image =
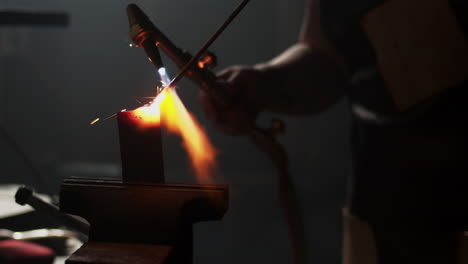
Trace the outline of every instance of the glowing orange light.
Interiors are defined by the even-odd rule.
[[[205,56],[201,58],[198,62],[198,67],[202,69],[206,67],[204,66],[213,62],[213,58],[210,56]]]
[[[202,69],[205,67],[205,63],[203,61],[199,61],[198,63],[198,67]]]
[[[151,104],[146,105],[137,109],[133,110],[133,114],[141,121],[137,123],[139,124],[140,128],[150,127],[156,125],[160,126],[160,107],[161,103],[166,97],[167,93],[160,93]]]
[[[99,118],[94,119],[91,123],[90,121],[90,125],[94,125],[96,123],[101,119]]]
[[[199,180],[206,182],[211,180],[216,164],[215,160],[217,152],[211,143],[200,125],[191,113],[189,113],[176,93],[175,89],[161,91],[151,104],[141,107],[132,112],[141,120],[141,128],[157,125],[162,125],[171,133],[177,134],[181,137],[183,145],[187,152],[193,169]]]

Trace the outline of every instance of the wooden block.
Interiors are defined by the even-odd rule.
[[[142,118],[135,114],[135,111],[126,111],[117,113],[119,131],[119,135],[122,169],[122,177],[124,181],[135,182],[165,182],[164,171],[163,154],[162,149],[161,126],[158,122],[142,128]]]

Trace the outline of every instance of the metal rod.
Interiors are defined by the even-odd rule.
[[[190,68],[193,63],[199,59],[199,58],[208,48],[219,36],[225,29],[235,18],[242,10],[246,6],[250,0],[243,0],[240,5],[236,8],[224,22],[217,30],[205,43],[198,51],[185,65],[171,82],[165,89],[170,89],[174,88],[177,84],[184,76]]]
[[[23,205],[28,204],[37,211],[44,213],[50,216],[59,221],[64,225],[76,230],[84,234],[84,235],[88,235],[90,226],[89,224],[71,215],[65,214],[61,212],[58,207],[52,204],[48,203],[44,201],[40,198],[35,195],[31,189],[23,186],[18,189],[15,196],[15,199],[18,204]]]

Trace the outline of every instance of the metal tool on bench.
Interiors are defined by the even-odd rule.
[[[89,224],[82,220],[74,216],[62,213],[57,206],[44,201],[39,197],[35,195],[32,189],[25,186],[21,186],[17,191],[15,195],[15,199],[17,204],[24,205],[29,205],[37,211],[43,213],[52,217],[58,221],[65,226],[81,233],[85,236],[87,236],[89,232]]]

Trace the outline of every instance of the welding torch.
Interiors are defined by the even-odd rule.
[[[130,4],[127,8],[128,19],[130,26],[130,36],[135,46],[143,48],[151,63],[155,66],[158,71],[164,67],[160,56],[158,47],[161,48],[180,69],[185,69],[182,74],[178,74],[175,79],[179,79],[185,74],[202,89],[211,95],[215,93],[211,90],[217,86],[216,76],[206,68],[216,66],[216,56],[212,53],[206,50],[199,55],[193,56],[188,52],[179,48],[163,33],[156,27],[142,10],[136,4]],[[222,98],[218,98],[217,102],[227,105],[227,95]],[[176,82],[172,81],[173,87]],[[196,65],[192,62],[197,61]]]
[[[204,91],[209,95],[213,97],[219,109],[228,109],[236,103],[228,95],[217,89],[219,87],[216,75],[209,68],[215,67],[217,60],[215,54],[206,50],[206,49],[216,38],[248,1],[242,3],[231,16],[205,44],[194,57],[188,52],[178,47],[160,30],[154,25],[143,11],[136,4],[131,4],[127,7],[127,11],[130,27],[130,36],[136,46],[143,49],[151,62],[159,72],[164,69],[158,47],[162,49],[175,63],[182,71],[168,84],[169,88],[173,88],[180,79],[185,75],[187,76]],[[270,128],[266,129],[262,129],[252,125],[249,130],[249,133],[261,150],[270,153],[275,152],[275,157],[274,162],[278,163],[287,158],[284,151],[274,138],[275,134],[284,130],[284,123],[280,120],[274,119]]]
[[[175,63],[181,70],[171,82],[163,81],[166,85],[165,89],[172,89],[182,77],[187,76],[205,92],[213,98],[218,109],[228,109],[234,106],[236,102],[225,93],[220,91],[216,75],[209,69],[216,66],[216,57],[214,53],[208,51],[207,49],[245,6],[250,0],[244,0],[210,38],[194,56],[174,44],[162,31],[157,28],[137,5],[131,4],[126,8],[130,26],[130,37],[136,46],[143,48],[150,61],[156,68],[162,79],[167,78],[160,72],[165,70],[161,60],[158,47],[162,49]],[[281,202],[285,212],[289,228],[295,260],[297,264],[307,263],[307,258],[303,219],[293,184],[289,172],[287,155],[282,145],[276,140],[275,135],[280,132],[284,131],[284,125],[281,120],[273,119],[270,128],[261,128],[253,124],[248,128],[248,135],[251,140],[258,148],[269,156],[277,170],[279,175],[279,193]]]

